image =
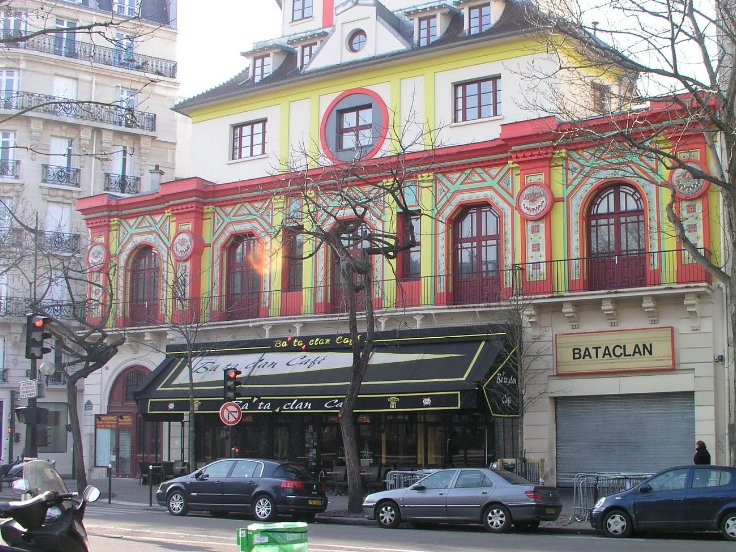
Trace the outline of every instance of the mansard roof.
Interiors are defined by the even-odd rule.
[[[248,68],[244,69],[229,81],[193,97],[182,101],[174,106],[174,110],[186,114],[190,109],[260,91],[299,80],[303,82],[309,79],[357,68],[367,67],[384,62],[412,58],[425,53],[435,52],[440,49],[454,47],[465,44],[476,44],[524,34],[536,30],[539,12],[534,4],[528,0],[509,0],[502,14],[496,23],[487,31],[472,35],[465,34],[462,13],[453,11],[451,22],[444,34],[430,45],[420,47],[415,42],[407,49],[396,52],[391,52],[373,57],[304,72],[298,67],[298,55],[290,54],[272,74],[256,82],[249,78]],[[376,14],[382,18],[385,14],[378,9]],[[401,18],[390,12],[396,20]],[[379,1],[375,6],[382,6]]]

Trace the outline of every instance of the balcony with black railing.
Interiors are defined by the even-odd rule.
[[[29,310],[32,301],[28,298],[16,297],[4,297],[0,296],[0,318],[6,318],[25,317]]]
[[[0,93],[0,109],[15,111],[33,111],[63,117],[96,122],[115,126],[152,132],[156,131],[156,114],[140,111],[118,105],[92,102],[23,91],[17,92],[2,89]]]
[[[7,38],[17,38],[17,40],[5,42],[4,46],[8,48],[17,48],[81,60],[89,63],[93,63],[143,72],[149,74],[176,79],[177,69],[176,61],[136,53],[128,48],[110,47],[71,39],[59,33],[44,34],[24,40],[19,36]]]
[[[19,175],[20,160],[0,159],[0,178],[5,179],[18,179]]]
[[[80,234],[51,231],[44,231],[41,238],[41,243],[43,250],[50,253],[65,254],[77,254],[80,250]]]
[[[46,164],[42,164],[42,183],[63,186],[79,188],[80,186],[80,169]]]
[[[135,194],[140,192],[140,177],[135,176],[110,173],[105,173],[104,190],[110,192],[125,194]]]
[[[518,297],[533,301],[535,297],[568,297],[576,294],[623,290],[635,291],[643,288],[684,286],[711,283],[711,276],[684,250],[667,250],[628,255],[567,259],[536,263],[517,264],[505,269],[459,275],[433,275],[405,281],[390,279],[374,282],[374,309],[385,311],[418,308],[500,305]],[[343,314],[347,312],[346,290],[341,286],[325,285],[298,290],[246,291],[231,295],[208,296],[188,299],[166,299],[167,314],[162,314],[161,302],[157,299],[114,305],[117,323],[121,326],[146,326],[164,324],[168,319],[177,322],[216,322],[290,316],[311,316]],[[358,310],[365,310],[364,298],[358,299]],[[92,316],[101,316],[100,311]]]

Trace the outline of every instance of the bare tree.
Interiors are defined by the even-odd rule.
[[[375,276],[380,268],[378,264],[387,259],[390,269],[395,269],[394,263],[401,252],[409,250],[419,242],[409,218],[422,215],[420,177],[433,171],[437,131],[421,125],[412,125],[405,121],[400,129],[398,122],[388,128],[389,155],[375,159],[364,159],[360,156],[367,152],[359,147],[356,157],[346,162],[334,162],[315,152],[319,151],[318,147],[302,148],[293,155],[287,171],[286,201],[295,202],[286,206],[284,221],[278,231],[284,241],[295,235],[302,235],[306,241],[304,258],[313,258],[324,253],[328,258],[326,265],[334,263],[338,269],[332,272],[340,282],[331,281],[327,270],[320,274],[333,294],[332,303],[342,302],[347,318],[352,348],[352,371],[345,398],[338,414],[345,456],[349,499],[347,508],[352,512],[360,512],[362,500],[362,485],[354,415],[355,406],[363,379],[374,349],[375,323],[375,302],[380,296]]]

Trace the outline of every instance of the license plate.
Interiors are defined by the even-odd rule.
[[[310,499],[309,501],[309,505],[311,505],[320,506],[322,502],[320,499]]]
[[[556,509],[554,508],[547,508],[546,511],[547,514],[554,514],[556,513]]]

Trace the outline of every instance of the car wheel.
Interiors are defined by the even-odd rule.
[[[630,516],[625,511],[616,509],[608,512],[604,515],[602,523],[603,532],[609,537],[620,538],[628,537],[632,531],[632,524]]]
[[[167,508],[170,514],[177,516],[184,516],[188,511],[187,499],[183,491],[177,489],[171,492],[170,492],[167,498]]]
[[[398,505],[392,501],[385,501],[378,504],[376,508],[376,519],[379,527],[386,528],[397,528],[401,520]]]
[[[725,514],[722,519],[720,525],[720,531],[723,537],[728,540],[736,540],[736,511],[730,511]]]
[[[511,525],[512,521],[510,512],[503,504],[492,504],[484,510],[483,519],[484,525],[487,531],[497,533],[507,531]]]
[[[273,520],[276,516],[276,509],[273,501],[268,495],[258,495],[255,500],[252,507],[252,512],[257,521],[266,522]]]

